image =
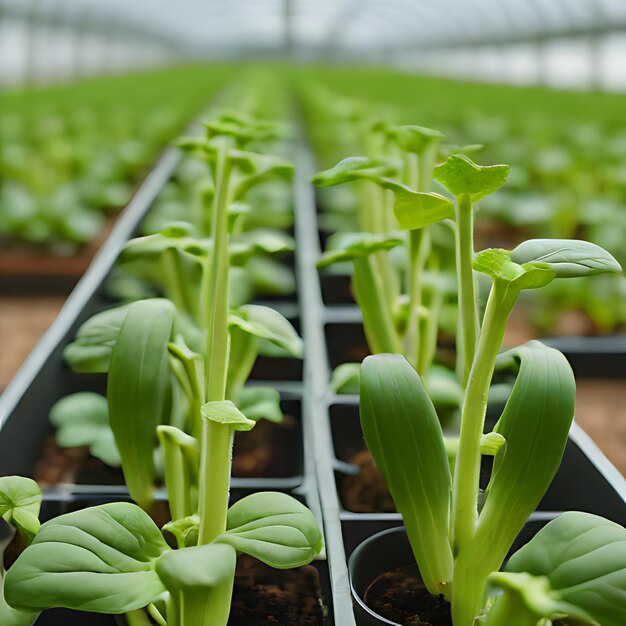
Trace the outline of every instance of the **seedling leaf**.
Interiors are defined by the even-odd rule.
[[[506,180],[510,169],[508,165],[479,166],[465,155],[452,155],[442,164],[436,167],[434,171],[434,178],[448,189],[454,196],[469,195],[472,202],[476,202],[485,196],[494,192],[502,186]]]
[[[148,515],[136,505],[121,502],[107,504],[66,514],[45,523],[31,545],[21,554],[5,576],[5,593],[7,602],[15,608],[28,610],[60,607],[102,613],[121,613],[144,607],[157,599],[166,590],[154,570],[154,561],[169,549],[160,532]]]
[[[599,246],[590,242],[578,240],[558,239],[536,239],[526,241],[515,248],[510,255],[511,261],[520,264],[535,264],[549,268],[555,273],[556,277],[562,277],[566,278],[587,276],[605,273],[622,273],[622,268],[615,258],[608,252]]]
[[[531,541],[512,556],[503,573],[491,574],[490,585],[504,590],[504,594],[517,594],[534,614],[553,619],[560,616],[579,618],[587,623],[600,624],[604,626],[622,626],[626,621],[626,529],[616,523],[588,513],[578,512],[566,512],[547,524]]]
[[[305,506],[290,496],[276,492],[265,492],[250,495],[237,502],[228,511],[227,532],[218,537],[217,542],[230,544],[238,551],[251,555],[269,565],[279,569],[285,569],[302,566],[310,562],[322,548],[322,537],[314,516]]]
[[[417,373],[404,357],[399,355],[380,354],[365,358],[361,370],[361,421],[366,441],[378,467],[385,478],[398,510],[403,516],[410,542],[423,579],[430,592],[436,595],[442,592],[452,575],[452,555],[448,538],[451,480],[444,438],[435,409],[425,390]]]

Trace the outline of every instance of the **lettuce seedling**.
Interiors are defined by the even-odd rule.
[[[454,472],[450,471],[446,446],[433,404],[415,368],[400,354],[380,354],[367,357],[361,368],[361,419],[365,438],[376,462],[386,480],[398,510],[402,513],[413,552],[428,590],[451,601],[454,626],[471,626],[485,608],[485,593],[488,577],[500,568],[518,532],[541,500],[560,464],[574,412],[575,384],[572,371],[563,354],[534,340],[498,356],[508,318],[522,290],[540,288],[557,279],[621,272],[621,267],[610,254],[595,244],[573,240],[528,240],[513,250],[487,249],[472,258],[471,235],[459,235],[471,248],[458,255],[458,274],[467,277],[465,314],[461,305],[462,328],[468,330],[474,327],[475,300],[472,271],[479,271],[491,277],[492,286],[481,325],[471,359],[463,401],[461,426]],[[480,169],[466,159],[452,156],[436,174],[458,198],[458,221],[468,219],[474,201],[498,187],[506,177],[507,167]],[[499,420],[491,433],[484,433],[485,414],[494,369],[516,371],[516,381]],[[483,495],[479,489],[481,459],[485,454],[494,458],[490,481]]]

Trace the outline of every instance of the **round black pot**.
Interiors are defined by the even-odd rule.
[[[405,528],[401,526],[383,531],[373,535],[358,545],[350,557],[348,565],[351,589],[358,626],[401,625],[375,613],[365,602],[365,593],[371,583],[379,576],[398,567],[415,564],[412,551]],[[513,553],[531,540],[538,531],[549,521],[559,514],[550,512],[534,513],[525,524],[511,548],[509,555]]]
[[[365,593],[371,582],[384,573],[399,567],[414,563],[414,558],[404,526],[386,530],[376,534],[366,540],[355,549],[350,558],[348,565],[351,591],[353,596],[355,612],[359,626],[400,625],[377,614],[367,606],[364,599]]]

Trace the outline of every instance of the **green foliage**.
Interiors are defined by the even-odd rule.
[[[91,392],[79,392],[65,397],[55,403],[50,411],[49,420],[56,429],[56,441],[59,446],[68,448],[85,446],[89,447],[90,454],[112,467],[117,467],[121,466],[121,460],[109,422],[108,404],[107,399],[99,394]]]
[[[399,236],[391,234],[387,235],[383,235],[367,233],[347,233],[333,238],[332,248],[325,252],[317,264],[318,269],[322,269],[335,263],[347,261],[367,256],[375,252],[383,250],[388,250],[402,244],[403,240]]]
[[[5,594],[7,602],[15,608],[28,610],[61,607],[104,613],[120,613],[140,608],[154,601],[165,589],[154,569],[156,559],[169,549],[161,534],[148,515],[136,506],[128,503],[112,503],[63,515],[45,523],[31,545],[20,556],[7,573],[5,581]]]
[[[597,516],[580,512],[566,512],[547,524],[531,541],[511,557],[502,573],[494,573],[489,577],[492,588],[500,588],[505,596],[516,596],[521,601],[517,606],[531,614],[536,621],[540,618],[559,619],[576,618],[587,624],[601,624],[605,626],[620,626],[626,619],[626,531],[622,526]],[[514,615],[500,612],[500,605],[504,603],[503,598],[498,598],[493,610],[494,616],[489,625],[512,623]]]
[[[622,267],[611,254],[599,246],[591,242],[576,240],[542,239],[534,239],[523,242],[510,253],[510,260],[521,265],[529,263],[547,267],[553,271],[557,277],[565,277],[569,278],[595,275],[605,273],[622,273]]]
[[[41,490],[35,481],[28,478],[17,476],[2,476],[0,480],[0,516],[3,520],[17,529],[29,544],[38,533],[40,526],[38,518],[42,497]],[[0,559],[0,571],[2,568],[2,564]]]
[[[432,594],[450,593],[446,586],[451,580],[453,561],[448,538],[448,523],[450,511],[451,480],[443,435],[435,409],[422,384],[418,375],[403,356],[382,354],[366,357],[361,370],[361,422],[367,443],[377,465],[385,479],[398,510],[402,515],[423,580]]]
[[[227,530],[217,541],[231,545],[239,552],[247,553],[275,568],[286,569],[301,566],[310,562],[322,548],[322,536],[314,516],[305,506],[290,496],[277,492],[265,492],[250,495],[236,502],[228,511]]]
[[[167,413],[167,401],[169,386],[169,362],[167,346],[171,336],[175,312],[173,305],[165,300],[144,300],[130,305],[119,332],[119,336],[111,355],[107,390],[110,423],[121,458],[125,478],[131,496],[139,503],[147,507],[152,499],[153,482],[156,474],[153,458],[157,425],[162,422]]]
[[[395,164],[365,157],[349,157],[341,161],[331,169],[318,173],[313,177],[312,182],[316,185],[321,187],[338,185],[357,180],[369,180],[373,182],[378,182],[381,178],[396,174],[399,167]]]
[[[472,202],[476,202],[485,196],[493,193],[499,189],[505,182],[510,169],[508,165],[502,165],[480,166],[464,155],[451,155],[445,162],[434,169],[434,178],[446,187],[456,197],[468,195]]]
[[[218,424],[228,426],[237,431],[247,431],[252,429],[256,422],[248,418],[229,400],[223,401],[212,401],[203,405],[201,409],[204,418]]]

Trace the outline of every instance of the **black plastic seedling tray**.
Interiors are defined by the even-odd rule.
[[[311,236],[318,230],[315,192],[309,182],[315,170],[312,156],[303,141],[298,152],[297,167],[296,229],[298,274],[301,287],[302,319],[306,355],[303,403],[310,407],[315,425],[314,445],[334,603],[335,621],[343,626],[366,624],[355,613],[348,574],[347,559],[361,542],[378,532],[403,525],[398,513],[358,513],[345,510],[337,488],[343,478],[357,469],[346,462],[356,453],[365,448],[358,417],[358,397],[334,395],[328,386],[332,368],[346,361],[360,361],[367,353],[360,313],[353,303],[348,274],[316,270],[315,265],[321,256],[320,237]],[[525,541],[558,512],[569,509],[588,511],[626,525],[626,481],[576,423],[571,431],[563,463],[550,489],[519,539]],[[626,376],[626,338],[590,341],[565,338],[549,342],[565,352],[578,376]]]

